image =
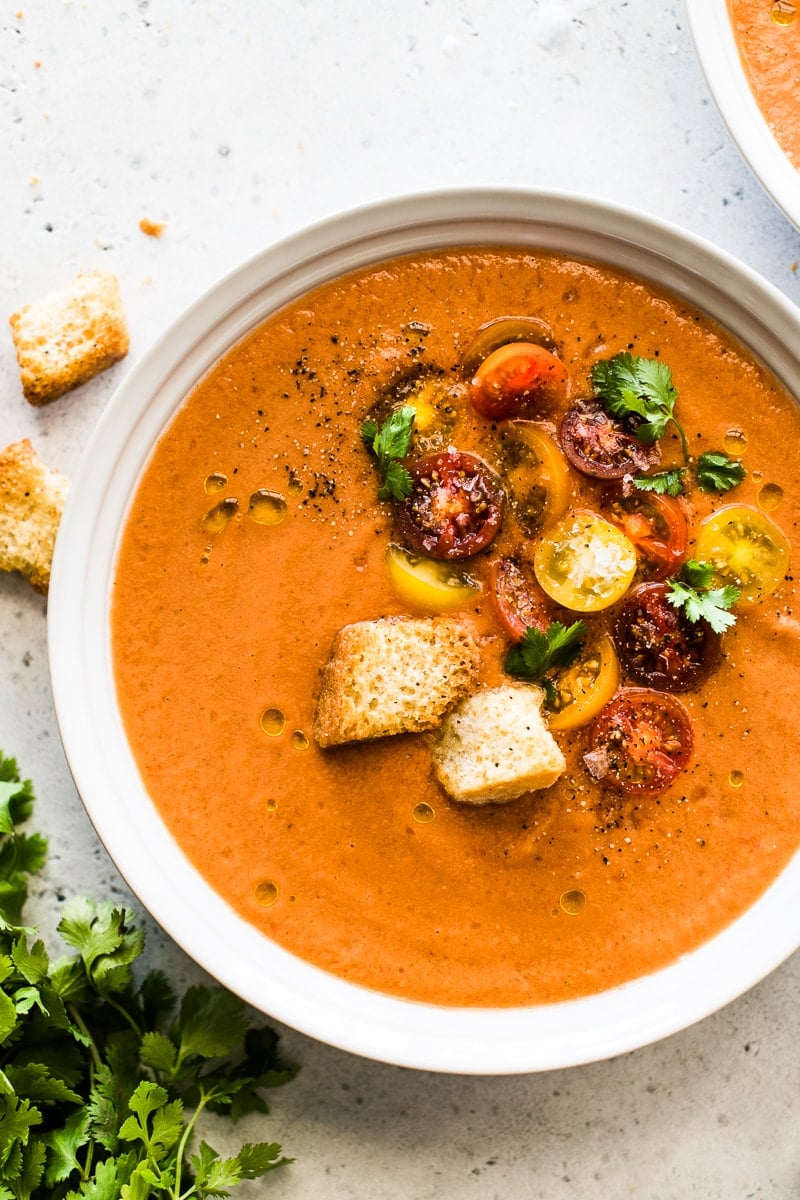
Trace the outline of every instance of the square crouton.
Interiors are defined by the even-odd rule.
[[[447,794],[456,801],[473,804],[499,803],[516,799],[526,793],[550,787],[565,770],[566,762],[542,715],[543,690],[533,685],[509,685],[479,691],[465,699],[445,718],[437,735],[433,758],[435,775]]]
[[[40,460],[28,438],[7,447],[0,455],[0,570],[21,572],[36,591],[46,593],[49,585],[51,564],[56,535],[68,487],[68,480],[65,475],[49,468]]]
[[[128,353],[129,337],[116,276],[107,272],[94,271],[78,274],[70,284],[25,305],[10,317],[10,321],[24,395],[32,405],[40,406],[55,399],[109,367]]]
[[[314,737],[321,747],[401,733],[427,731],[437,726],[443,715],[474,687],[479,661],[477,642],[460,621],[450,618],[389,617],[347,625],[337,633],[324,673],[314,725]]]

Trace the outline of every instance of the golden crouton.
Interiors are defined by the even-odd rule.
[[[564,771],[566,762],[542,715],[543,690],[532,685],[507,685],[477,692],[465,699],[445,718],[437,735],[434,750],[434,772],[440,784],[452,799],[463,803],[482,804],[511,801],[526,793],[550,787]]]
[[[345,626],[336,636],[325,668],[313,733],[320,747],[408,732],[416,732],[433,729],[445,713],[473,688],[478,668],[478,649],[474,638],[457,619],[442,617],[432,618],[388,617]]]
[[[96,271],[80,274],[67,286],[49,293],[21,308],[10,319],[24,395],[32,405],[44,405],[90,379],[126,355],[129,348],[129,338],[117,280],[112,273]]]
[[[21,572],[37,592],[47,593],[54,545],[68,486],[68,477],[42,464],[28,438],[7,447],[0,455],[0,570]]]

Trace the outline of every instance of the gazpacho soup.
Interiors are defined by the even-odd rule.
[[[794,166],[800,170],[800,110],[798,106],[800,91],[800,0],[727,0],[733,31],[740,53],[744,70],[752,93],[774,137]]]
[[[726,927],[764,892],[798,848],[800,661],[792,566],[798,552],[800,409],[775,378],[711,319],[648,283],[602,265],[511,247],[457,247],[379,263],[321,286],[250,331],[197,383],[160,438],[138,484],[121,537],[111,608],[114,671],[127,736],[147,791],[183,852],[221,897],[270,939],[330,973],[380,992],[441,1005],[512,1006],[553,1002],[595,993],[670,964]]]

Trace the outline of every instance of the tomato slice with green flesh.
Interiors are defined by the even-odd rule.
[[[693,558],[714,564],[712,587],[732,585],[740,589],[738,606],[753,606],[777,589],[787,574],[790,562],[790,546],[781,529],[768,517],[758,509],[745,505],[731,505],[720,509],[702,522],[698,530]]]
[[[625,599],[615,620],[613,635],[622,667],[626,674],[641,685],[672,692],[684,692],[697,685],[718,662],[721,652],[721,639],[704,620],[690,621],[683,610],[672,605],[667,598],[667,587],[664,583],[654,582],[639,586]]]
[[[440,560],[435,560],[395,544],[387,546],[386,567],[391,585],[398,596],[411,607],[426,612],[444,612],[453,610],[473,600],[480,586],[462,570]]]
[[[542,537],[534,552],[534,571],[540,586],[557,603],[573,611],[589,613],[599,611],[619,601],[628,589],[636,573],[637,557],[633,544],[618,528],[593,512],[581,511],[568,515]]]
[[[575,662],[559,672],[554,682],[556,697],[550,708],[548,723],[551,730],[564,731],[584,726],[594,719],[618,690],[620,679],[620,670],[613,643],[606,634],[590,636]]]
[[[465,379],[472,379],[482,362],[492,353],[505,344],[517,342],[534,343],[552,351],[556,345],[550,326],[543,320],[529,316],[500,316],[481,325],[463,353],[462,358],[462,367]]]
[[[561,424],[560,441],[565,454],[574,467],[583,474],[600,479],[621,479],[626,475],[646,471],[659,462],[661,453],[657,443],[645,444],[610,417],[599,407],[588,405],[577,405],[567,411]]]
[[[452,448],[407,465],[411,478],[411,492],[405,500],[395,504],[396,523],[404,539],[415,549],[438,559],[454,560],[470,557],[490,544],[502,524],[505,500],[501,483],[489,466],[475,455]]]
[[[590,775],[604,787],[630,794],[654,794],[668,788],[689,763],[693,749],[693,736],[690,718],[684,706],[675,696],[644,688],[624,688],[617,693],[601,712],[592,725],[590,736],[590,749],[583,757]]]
[[[570,468],[561,451],[547,431],[541,426],[529,421],[512,421],[503,426],[500,438],[504,480],[512,509],[524,532],[530,536],[536,534],[547,524],[559,518],[565,512],[568,505],[572,486]]]
[[[620,485],[612,485],[603,494],[601,505],[606,518],[623,531],[634,545],[639,558],[637,575],[643,582],[662,580],[675,574],[686,555],[689,536],[689,526],[684,507],[678,499],[635,489],[629,492]]]
[[[501,420],[514,417],[539,414],[553,404],[562,401],[566,396],[569,384],[569,376],[565,366],[552,352],[533,342],[511,342],[502,345],[488,356],[478,367],[471,381],[469,396],[472,405],[478,413],[491,420]]]
[[[505,632],[514,641],[520,640],[529,626],[544,631],[552,623],[547,608],[547,599],[534,580],[529,579],[514,559],[506,557],[494,561],[490,566],[489,577],[489,596],[496,615]]]

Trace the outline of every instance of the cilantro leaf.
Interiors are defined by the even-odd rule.
[[[412,483],[410,474],[399,460],[404,459],[409,452],[416,413],[412,406],[407,405],[393,411],[381,427],[374,419],[365,420],[361,428],[361,437],[368,449],[376,458],[383,480],[377,497],[382,500],[392,499],[403,500],[410,494]]]
[[[676,468],[659,472],[646,476],[637,476],[632,479],[633,484],[638,490],[676,497],[681,496],[685,489],[684,480],[685,468]]]
[[[546,673],[555,668],[568,666],[575,661],[583,646],[587,628],[584,622],[579,620],[567,627],[560,622],[552,622],[545,632],[530,626],[526,629],[521,640],[508,650],[504,664],[505,671],[512,676],[541,684],[545,690],[547,702],[552,703],[555,698],[555,688],[552,680],[548,679]]]
[[[709,586],[713,577],[713,564],[689,559],[683,566],[680,578],[672,579],[667,582],[667,600],[676,608],[682,609],[690,622],[695,623],[704,619],[715,633],[722,634],[736,622],[736,615],[728,610],[739,600],[740,590],[730,584],[716,589]]]
[[[704,492],[724,493],[739,485],[746,476],[746,470],[740,461],[732,458],[723,452],[705,452],[699,456],[696,466],[697,479],[700,487]]]
[[[622,352],[609,359],[595,363],[592,368],[591,379],[595,394],[609,415],[621,419],[633,416],[640,419],[634,432],[639,439],[649,445],[663,437],[669,424],[674,424],[681,439],[684,461],[688,462],[688,446],[685,433],[674,412],[678,394],[673,382],[670,367],[659,359],[649,359],[626,352]]]

